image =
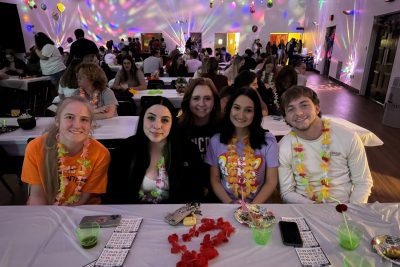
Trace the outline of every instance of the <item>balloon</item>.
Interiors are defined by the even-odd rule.
[[[47,9],[47,5],[43,3],[41,5],[41,9],[45,11]]]
[[[273,0],[268,0],[267,5],[268,8],[272,8],[273,4]]]
[[[258,26],[254,25],[252,27],[252,31],[255,32],[257,32],[258,28]]]
[[[55,11],[53,11],[52,16],[52,18],[56,21],[60,20],[59,19],[59,13]]]
[[[68,43],[72,43],[73,42],[73,38],[72,37],[68,37],[67,40]]]
[[[64,12],[66,7],[65,6],[63,3],[59,2],[60,3],[56,3],[58,4],[56,5],[59,12],[62,13]]]
[[[26,27],[26,28],[30,33],[34,27],[35,26],[31,24],[27,24]]]

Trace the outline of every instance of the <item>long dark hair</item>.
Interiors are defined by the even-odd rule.
[[[192,97],[194,91],[197,86],[200,85],[208,86],[212,92],[214,101],[214,106],[209,116],[209,123],[207,123],[213,127],[216,127],[220,121],[220,117],[221,115],[220,111],[221,107],[220,104],[220,100],[217,89],[211,79],[207,78],[199,78],[190,80],[189,84],[185,92],[181,105],[182,110],[182,114],[179,120],[181,126],[187,128],[191,128],[194,124],[194,120],[193,115],[190,109],[190,101]]]
[[[276,89],[277,89],[279,95],[281,96],[286,90],[292,86],[297,85],[297,78],[298,74],[292,66],[284,66],[278,73],[275,80]],[[285,81],[289,81],[290,82],[289,86],[285,86]]]
[[[247,70],[243,70],[238,74],[234,80],[233,86],[236,88],[249,87],[252,82],[257,78],[257,76],[254,72]]]
[[[39,32],[34,35],[35,43],[36,47],[41,51],[43,47],[47,44],[55,45],[54,44],[54,43],[46,34],[42,32]]]
[[[175,109],[173,105],[167,98],[159,96],[151,96],[142,108],[139,119],[136,136],[135,137],[136,141],[143,147],[147,154],[148,155],[141,155],[147,158],[150,158],[149,149],[149,145],[150,141],[145,134],[143,129],[144,117],[147,110],[151,107],[155,105],[161,105],[166,107],[170,111],[172,118],[172,122],[170,131],[167,137],[167,143],[164,148],[163,153],[166,163],[166,168],[168,172],[170,164],[171,156],[170,158],[171,148],[177,143],[179,139],[177,136],[178,132],[177,127],[177,121]]]
[[[222,124],[220,135],[220,142],[224,144],[228,144],[234,135],[235,131],[235,127],[230,119],[230,115],[232,107],[234,102],[238,97],[242,95],[246,96],[250,98],[254,104],[254,115],[253,120],[248,127],[249,131],[249,136],[250,146],[254,149],[260,149],[262,145],[266,145],[265,136],[265,130],[261,127],[262,117],[262,113],[261,104],[258,96],[255,90],[251,88],[245,87],[237,90],[233,96],[229,100],[226,106],[226,111],[223,119]]]
[[[132,56],[128,55],[122,59],[122,65],[124,60],[127,60],[131,62],[131,68],[128,74],[128,72],[127,72],[123,66],[122,66],[122,70],[123,76],[124,81],[128,81],[129,77],[129,73],[131,75],[134,81],[138,84],[140,84],[140,82],[137,76],[138,69]]]

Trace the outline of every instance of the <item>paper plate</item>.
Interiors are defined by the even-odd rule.
[[[397,265],[400,265],[400,238],[387,235],[381,235],[375,237],[371,240],[371,244],[375,252],[382,257]]]
[[[235,210],[234,215],[235,219],[240,223],[245,224],[249,226],[253,224],[253,220],[257,220],[258,221],[266,227],[274,223],[275,223],[275,217],[272,212],[267,210],[267,209],[254,204],[248,204],[247,206],[251,212],[251,216],[250,217],[249,212],[244,212],[241,207]]]

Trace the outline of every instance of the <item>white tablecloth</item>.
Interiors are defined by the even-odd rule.
[[[146,90],[138,91],[133,97],[137,106],[140,106],[140,100],[142,96],[162,96],[169,99],[176,109],[177,108],[181,108],[181,103],[183,99],[183,94],[178,94],[176,90],[174,89],[166,89],[158,90],[157,88],[157,91],[162,91],[161,95],[160,93],[154,94],[155,90]],[[149,92],[153,92],[151,93],[149,95]],[[165,77],[163,78],[167,78],[169,77]]]
[[[46,206],[4,206],[0,207],[0,266],[36,267],[57,266],[82,266],[96,259],[112,233],[113,228],[101,228],[99,242],[94,248],[87,250],[81,248],[74,232],[82,217],[90,215],[120,214],[124,217],[143,217],[144,219],[126,260],[124,266],[175,266],[176,262],[180,259],[180,255],[170,253],[170,245],[167,240],[168,235],[175,233],[180,235],[188,232],[189,228],[182,226],[173,227],[165,223],[163,219],[167,212],[171,212],[182,205],[126,205],[108,206],[95,206],[64,207]],[[371,251],[370,241],[375,236],[385,234],[400,236],[399,225],[399,204],[382,204],[376,203],[365,205],[350,205],[346,216],[360,224],[363,230],[363,238],[359,248],[351,252],[340,248],[338,244],[337,226],[342,220],[342,215],[336,212],[334,205],[315,204],[304,205],[273,204],[264,206],[273,212],[278,220],[283,216],[301,216],[305,218],[317,240],[331,262],[332,266],[342,266],[344,257],[351,255],[362,257],[368,260],[376,267],[393,265]],[[237,205],[214,204],[205,204],[201,206],[203,217],[215,218],[222,217],[232,223],[236,230],[228,242],[218,247],[219,256],[208,263],[212,267],[261,266],[292,267],[301,266],[294,248],[282,245],[279,228],[275,225],[269,245],[263,246],[257,246],[253,241],[248,227],[240,224],[232,217]],[[204,236],[200,234],[200,238],[195,238],[189,243],[179,242],[191,249],[198,250],[200,241]]]
[[[336,117],[332,115],[323,115],[324,118],[327,118],[336,123],[347,128],[352,131],[357,133],[364,145],[365,146],[378,146],[383,145],[383,141],[372,132],[369,130],[348,121],[344,119]],[[283,136],[289,133],[291,130],[290,126],[283,120],[278,117],[274,116],[263,116],[262,126],[264,129],[268,129],[270,132],[276,136]]]
[[[15,76],[11,76],[10,78],[3,80],[0,81],[0,87],[4,87],[11,88],[19,89],[21,90],[28,91],[29,82],[30,83],[42,81],[46,81],[50,80],[50,77],[48,76],[36,77],[32,78],[28,78],[20,79],[19,77]]]
[[[11,156],[22,156],[24,153],[28,139],[36,137],[44,133],[49,126],[54,121],[54,117],[38,117],[36,121],[36,127],[31,130],[24,130],[20,128],[13,132],[2,134],[0,134],[0,144]],[[119,139],[123,139],[136,134],[137,126],[139,117],[135,116],[121,116],[108,119],[96,121],[96,124],[100,126],[94,130],[93,133],[94,138],[100,140]],[[7,125],[18,125],[16,118],[6,118]],[[0,122],[2,123],[4,118],[0,118]]]

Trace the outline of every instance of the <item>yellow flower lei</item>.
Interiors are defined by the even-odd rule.
[[[328,199],[330,195],[329,190],[330,186],[329,184],[331,179],[328,176],[330,160],[330,150],[329,150],[331,141],[330,134],[330,127],[329,120],[323,119],[322,139],[321,144],[321,150],[320,154],[321,158],[321,162],[320,167],[321,167],[322,173],[320,180],[320,184],[322,185],[321,191],[317,194],[314,191],[314,186],[311,185],[309,174],[307,173],[306,168],[303,162],[304,158],[304,150],[303,145],[299,142],[297,138],[297,134],[293,131],[291,132],[292,136],[296,137],[297,142],[292,144],[292,149],[294,157],[295,168],[294,172],[295,178],[299,184],[305,186],[305,190],[307,194],[310,199],[319,203],[324,202]]]
[[[77,171],[77,185],[75,188],[74,194],[66,200],[64,199],[65,189],[68,183],[68,181],[64,174],[69,168],[63,164],[65,163],[66,157],[67,152],[64,147],[61,143],[57,143],[57,154],[58,160],[59,166],[58,164],[59,180],[60,184],[58,193],[54,205],[68,204],[72,204],[78,201],[80,197],[82,189],[86,182],[87,178],[87,171],[91,166],[91,162],[87,159],[88,153],[88,148],[90,144],[90,139],[86,139],[82,152],[79,159],[76,161],[79,163],[79,167]]]
[[[256,175],[253,164],[255,162],[254,151],[250,146],[248,136],[243,139],[244,146],[243,151],[245,162],[239,162],[239,156],[236,150],[237,149],[236,145],[238,141],[237,137],[233,137],[227,147],[227,151],[226,155],[227,159],[227,174],[226,180],[227,180],[229,189],[233,192],[234,196],[239,199],[239,195],[240,193],[240,198],[244,199],[248,197],[251,193],[257,189],[257,184]]]

